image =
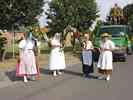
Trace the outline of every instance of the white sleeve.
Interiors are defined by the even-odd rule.
[[[51,43],[52,46],[59,45],[60,47],[60,42],[59,42],[56,40],[52,40]]]
[[[51,44],[52,46],[55,45],[55,41],[53,40],[51,40]]]
[[[91,41],[90,40],[91,49],[95,48],[94,47]]]
[[[20,42],[18,46],[21,50],[22,49],[25,47],[25,41],[23,40],[21,41]]]
[[[110,44],[111,49],[115,49],[115,45],[114,42],[111,41]]]

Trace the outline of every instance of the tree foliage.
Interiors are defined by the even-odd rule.
[[[126,18],[128,25],[129,23],[132,28],[132,32],[133,30],[133,4],[128,4],[130,5],[125,6],[123,10],[125,18]]]
[[[83,31],[89,28],[94,20],[98,17],[97,14],[98,10],[97,12],[97,6],[95,0],[52,0],[49,4],[49,8],[50,6],[48,13],[47,12],[48,17],[47,18],[49,21],[48,26],[49,24],[50,30],[52,33],[59,32],[63,32],[64,29],[69,25],[70,25],[76,28],[80,31]]]
[[[99,29],[102,25],[105,25],[105,22],[101,20],[97,20],[95,28],[92,33],[93,33],[92,36],[94,39]]]
[[[127,19],[128,18],[133,14],[133,4],[130,4],[128,5],[123,8],[124,15]]]
[[[0,13],[1,11],[0,18],[0,28],[2,29],[6,28],[7,29],[11,29],[12,27],[12,25],[22,25],[27,26],[32,24],[37,23],[37,21],[36,17],[41,14],[43,10],[42,8],[44,4],[44,0],[0,0]]]

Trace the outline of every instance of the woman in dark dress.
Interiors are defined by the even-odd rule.
[[[91,42],[88,34],[85,34],[84,37],[85,39],[82,44],[82,60],[83,72],[83,76],[86,77],[90,78],[90,73],[93,73],[93,53],[92,49],[93,51],[93,46],[92,42]]]

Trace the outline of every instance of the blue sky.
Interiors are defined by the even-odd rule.
[[[118,3],[119,6],[123,8],[124,6],[128,4],[133,3],[133,0],[96,0],[97,4],[98,4],[98,8],[100,12],[99,11],[100,19],[105,20],[105,19],[108,14],[111,7],[116,3]],[[40,25],[42,26],[46,25],[46,15],[43,13],[39,20],[40,21]],[[47,11],[48,5],[44,5],[44,11]],[[44,0],[47,1],[51,1],[49,0]]]

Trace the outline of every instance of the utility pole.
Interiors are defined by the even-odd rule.
[[[12,42],[12,48],[13,54],[13,58],[15,58],[15,34],[14,29],[14,25],[12,25],[12,39],[13,37]]]

